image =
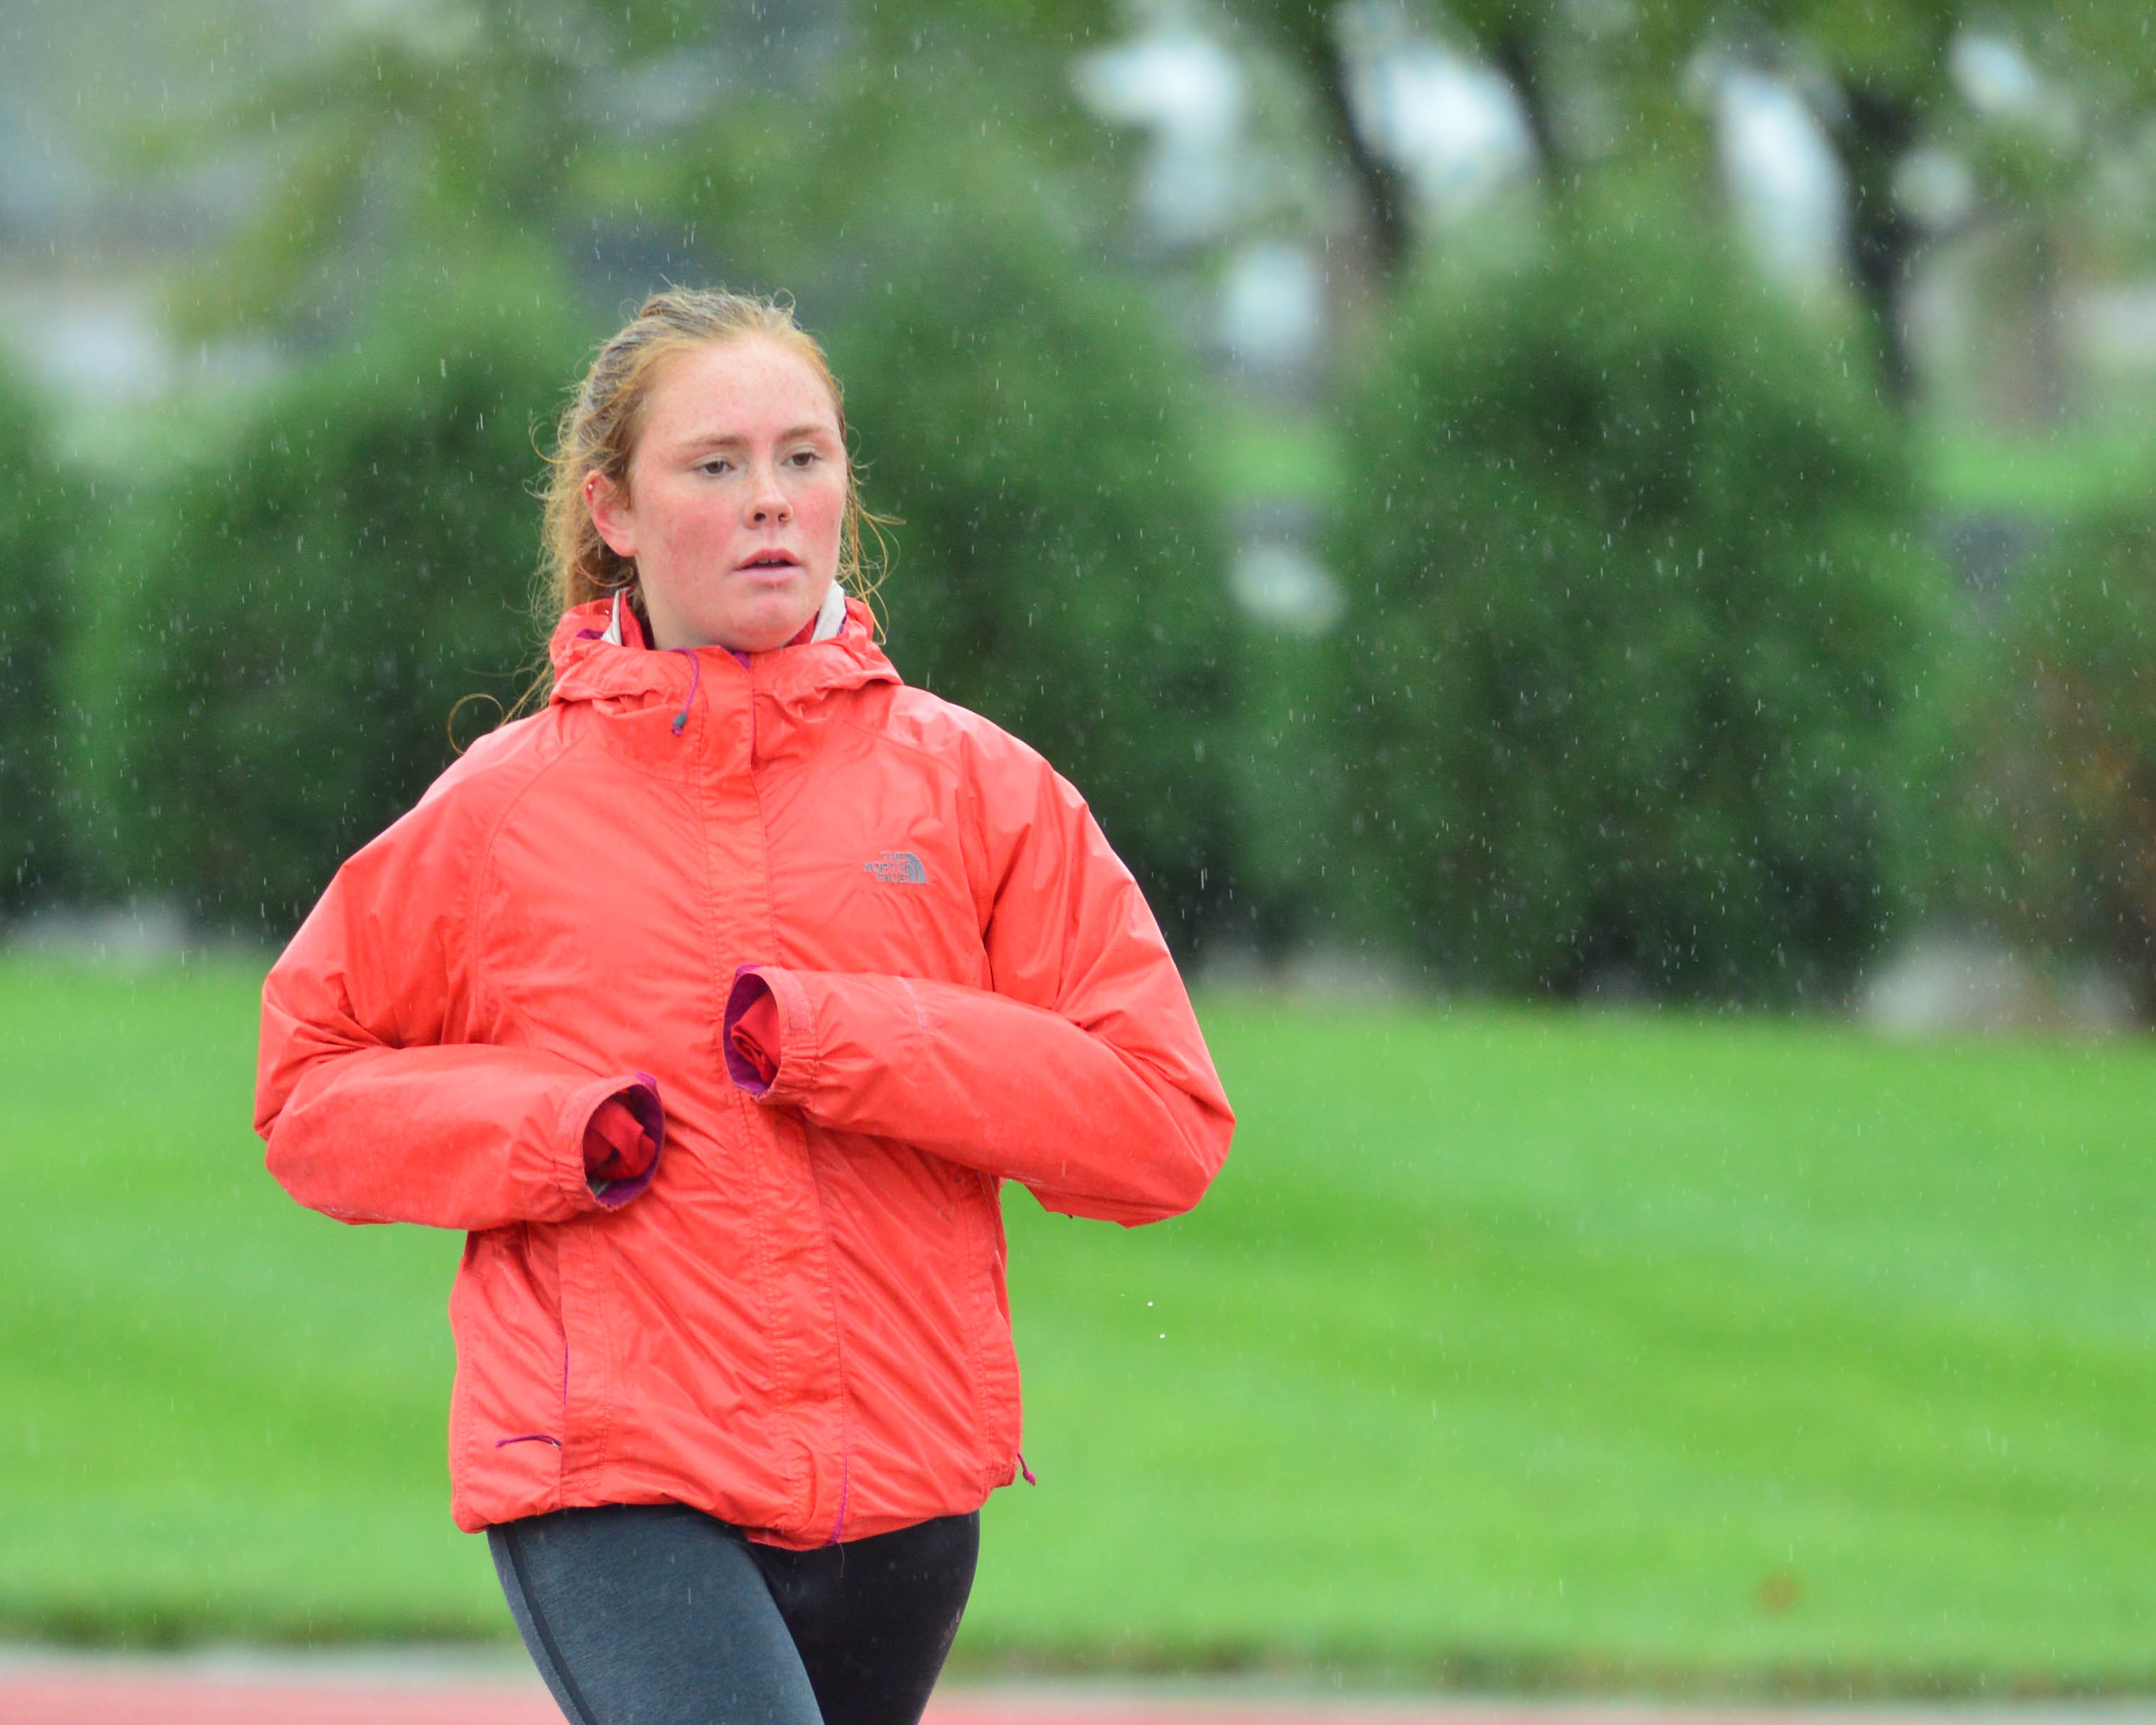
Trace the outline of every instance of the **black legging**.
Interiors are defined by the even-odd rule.
[[[940,1518],[893,1532],[799,1552],[749,1543],[737,1529],[687,1506],[667,1504],[567,1510],[498,1525],[488,1530],[495,1566],[519,1631],[555,1698],[573,1725],[916,1725],[955,1635],[970,1590],[979,1540],[978,1514]]]

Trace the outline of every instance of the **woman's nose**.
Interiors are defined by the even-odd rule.
[[[757,481],[749,502],[749,518],[752,523],[760,525],[784,523],[792,518],[792,508],[775,471],[767,468],[757,471]]]

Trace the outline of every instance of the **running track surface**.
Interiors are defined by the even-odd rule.
[[[0,1661],[0,1720],[6,1725],[562,1725],[561,1717],[536,1679],[422,1670],[309,1671],[290,1664],[248,1667],[149,1661],[76,1661],[34,1658]],[[1534,1705],[1495,1702],[1374,1701],[1358,1705],[1336,1700],[1186,1698],[1103,1689],[953,1689],[932,1702],[926,1725],[2086,1725],[2095,1716],[2063,1708],[2047,1712],[1995,1711],[1665,1708],[1630,1705]],[[2156,1725],[2156,1710],[2103,1709],[2104,1725]]]

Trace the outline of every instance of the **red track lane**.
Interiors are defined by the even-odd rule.
[[[404,1673],[312,1676],[284,1670],[232,1673],[141,1662],[38,1661],[0,1666],[0,1725],[562,1725],[561,1716],[536,1681]],[[2062,1707],[2050,1712],[1768,1709],[1373,1701],[1360,1705],[1285,1696],[1273,1700],[1180,1699],[1081,1690],[957,1690],[933,1702],[926,1725],[2090,1725],[2093,1716]],[[2102,1712],[2104,1725],[2156,1725],[2156,1715],[2139,1707]]]
[[[0,1721],[5,1725],[563,1725],[561,1716],[542,1688],[502,1684],[451,1684],[424,1688],[406,1684],[344,1682],[333,1684],[221,1679],[149,1672],[44,1671],[0,1674]]]

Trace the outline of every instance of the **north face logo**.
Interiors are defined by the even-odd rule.
[[[882,882],[891,884],[926,884],[926,870],[920,858],[911,852],[885,851],[875,860],[864,862],[860,867]]]

